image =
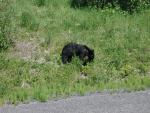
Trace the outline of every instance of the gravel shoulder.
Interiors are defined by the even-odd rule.
[[[116,93],[112,94],[104,93],[98,93],[85,96],[77,96],[65,99],[63,99],[55,101],[49,101],[44,103],[36,102],[32,102],[28,104],[21,104],[17,106],[10,105],[6,105],[0,108],[0,113],[150,113],[150,90],[146,90],[148,91],[143,91],[127,93]]]

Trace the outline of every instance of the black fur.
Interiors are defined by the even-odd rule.
[[[64,64],[69,63],[71,62],[72,58],[76,56],[80,58],[79,59],[83,62],[83,65],[86,65],[88,61],[89,62],[93,61],[94,57],[94,51],[95,50],[91,49],[85,45],[78,44],[74,43],[70,43],[66,45],[65,45],[62,51],[61,58],[62,56],[62,61]]]

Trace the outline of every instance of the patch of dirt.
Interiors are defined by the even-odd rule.
[[[59,59],[59,55],[53,54],[53,50],[52,46],[44,47],[41,46],[42,42],[41,40],[33,39],[29,40],[17,41],[14,42],[14,47],[10,49],[9,53],[8,51],[8,56],[9,58],[22,59],[26,61],[33,62],[35,62],[39,64],[48,63],[54,66],[59,67],[58,64]]]
[[[9,57],[14,58],[18,58],[22,59],[26,61],[37,61],[38,63],[45,62],[45,59],[43,58],[45,54],[43,52],[40,47],[40,43],[39,42],[38,44],[36,40],[31,40],[27,41],[16,41],[14,45],[15,45],[14,48],[11,49],[9,55]]]
[[[20,58],[24,58],[22,59],[28,60],[33,58],[38,46],[39,45],[34,42],[16,42],[15,46],[17,47],[15,47],[17,56],[19,56]]]

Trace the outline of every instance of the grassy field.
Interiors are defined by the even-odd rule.
[[[41,101],[45,101],[49,99],[64,97],[76,94],[83,95],[88,92],[93,92],[107,90],[121,90],[121,89],[130,91],[137,90],[142,90],[150,88],[150,14],[150,10],[145,10],[138,14],[137,13],[130,15],[127,13],[117,10],[109,9],[99,10],[99,11],[92,9],[76,9],[70,8],[68,0],[47,0],[44,2],[39,2],[45,0],[12,0],[13,15],[11,23],[12,27],[11,39],[14,43],[12,47],[7,51],[0,53],[0,103],[8,102],[15,104],[19,102],[23,102],[34,99]],[[84,68],[76,57],[71,64],[63,65],[61,62],[60,54],[63,46],[69,42],[75,42],[87,45],[95,50],[95,57],[94,62],[87,65]],[[87,73],[87,77],[82,77],[81,72]]]

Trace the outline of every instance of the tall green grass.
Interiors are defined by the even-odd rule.
[[[38,29],[39,24],[36,20],[30,13],[26,12],[22,12],[21,18],[20,21],[20,25],[23,27],[25,27],[29,29],[30,30],[37,31]]]
[[[13,12],[11,5],[11,2],[13,1],[9,0],[11,1],[5,0],[1,0],[0,3],[0,51],[5,50],[11,45],[11,38],[10,38],[11,36],[12,26],[11,24]]]

